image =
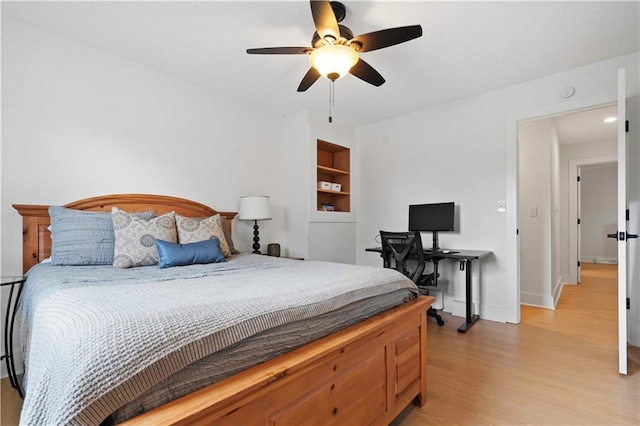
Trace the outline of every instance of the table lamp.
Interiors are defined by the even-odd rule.
[[[268,196],[243,196],[240,200],[240,205],[239,220],[252,220],[254,221],[253,254],[261,254],[259,240],[259,228],[257,222],[259,220],[272,220],[271,216]]]

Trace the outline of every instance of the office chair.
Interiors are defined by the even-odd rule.
[[[385,268],[392,268],[397,270],[412,280],[418,287],[421,294],[429,295],[429,290],[427,287],[435,285],[437,273],[423,274],[425,268],[426,262],[420,235],[419,231],[397,232],[380,231],[382,246],[382,250],[383,264]],[[431,307],[427,310],[427,315],[435,318],[439,327],[445,324],[435,308]]]

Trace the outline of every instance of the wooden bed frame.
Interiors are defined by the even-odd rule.
[[[423,296],[235,375],[126,421],[125,425],[147,425],[228,424],[232,425],[329,424],[389,424],[412,400],[421,408],[426,402],[426,312],[434,297]],[[94,197],[66,204],[67,208],[95,211],[110,211],[113,205],[130,212],[152,210],[160,214],[172,211],[185,216],[202,217],[219,213],[226,217],[229,230],[236,212],[218,212],[207,206],[186,199],[159,195],[122,194]],[[23,267],[25,272],[32,266],[50,256],[51,243],[49,227],[48,205],[12,205],[23,217]]]

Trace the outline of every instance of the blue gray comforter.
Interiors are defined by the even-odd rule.
[[[413,283],[394,270],[323,262],[297,261],[257,255],[239,255],[225,263],[162,269],[151,267],[116,269],[106,266],[54,267],[48,264],[38,265],[30,270],[23,294],[21,311],[26,365],[26,395],[21,416],[21,425],[98,424],[117,409],[176,372],[206,356],[271,328],[327,313],[363,299],[407,288],[416,293]]]

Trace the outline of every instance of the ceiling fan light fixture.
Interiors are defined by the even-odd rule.
[[[312,66],[324,77],[333,81],[346,75],[353,66],[358,62],[359,58],[357,52],[353,49],[347,46],[338,44],[326,45],[316,49],[310,54],[309,61]]]

